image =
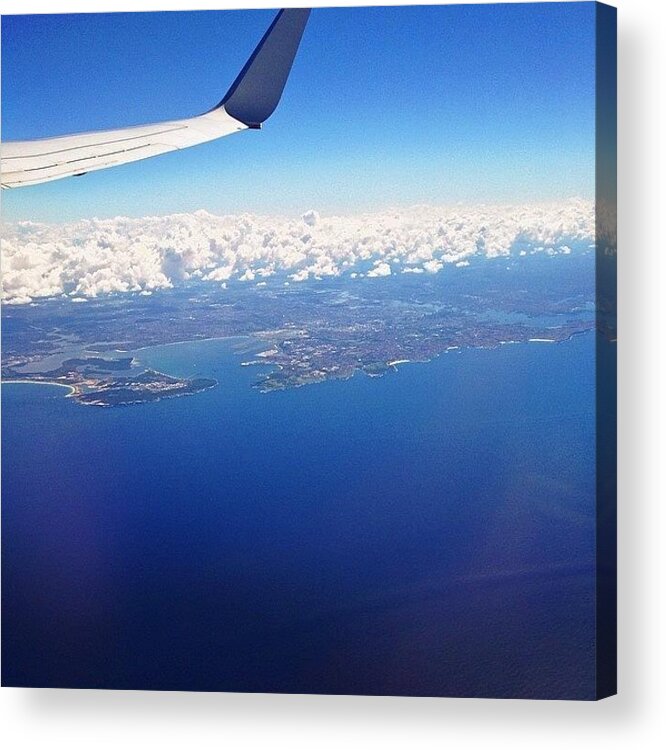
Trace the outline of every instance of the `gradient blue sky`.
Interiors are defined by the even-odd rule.
[[[563,3],[334,9],[314,9],[280,106],[261,132],[249,131],[190,149],[88,175],[3,193],[4,219],[58,221],[91,216],[142,215],[206,209],[216,213],[256,212],[297,214],[313,207],[322,212],[352,212],[419,203],[528,201],[594,195],[594,3]],[[23,16],[2,17],[2,139],[16,140],[157,121],[199,114],[219,102],[274,16],[274,11],[224,11]]]

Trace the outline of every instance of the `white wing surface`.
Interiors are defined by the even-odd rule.
[[[142,159],[206,142],[246,129],[257,129],[272,114],[280,99],[309,15],[310,9],[285,9],[280,11],[225,97],[215,108],[199,116],[144,125],[25,141],[3,142],[1,152],[1,181],[3,189],[33,185],[69,176],[79,176],[86,173]]]

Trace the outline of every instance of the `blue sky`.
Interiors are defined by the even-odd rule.
[[[215,213],[300,213],[312,207],[322,212],[355,212],[416,203],[499,202],[594,196],[594,3],[541,4],[334,9],[314,9],[280,106],[261,132],[249,131],[194,148],[72,179],[3,193],[4,219],[59,221],[91,216],[144,215],[206,209]],[[2,139],[15,140],[144,123],[199,114],[219,102],[273,17],[272,11],[245,11],[16,16],[2,18]]]

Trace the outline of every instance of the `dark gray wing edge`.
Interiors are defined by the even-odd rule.
[[[230,116],[251,128],[259,127],[275,110],[282,94],[311,11],[301,8],[280,10],[273,22],[223,99],[214,109],[223,107]]]

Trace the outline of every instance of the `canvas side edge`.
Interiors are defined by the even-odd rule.
[[[596,256],[595,273],[596,295],[596,578],[595,588],[596,670],[596,700],[611,696],[617,693],[617,12],[614,7],[596,3],[595,140],[595,212]]]

